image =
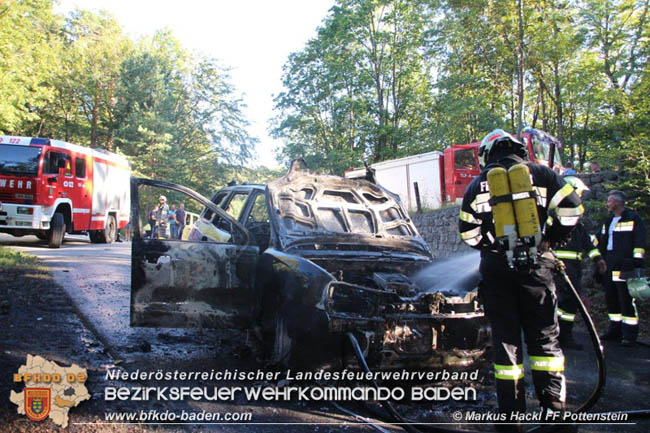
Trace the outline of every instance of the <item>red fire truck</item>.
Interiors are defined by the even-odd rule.
[[[433,209],[438,208],[447,203],[458,203],[462,200],[465,190],[473,178],[480,173],[478,154],[479,142],[465,144],[451,145],[442,152],[436,151],[378,163],[372,165],[378,183],[400,196],[401,200],[411,212],[421,207]],[[557,139],[541,130],[526,128],[521,132],[521,137],[527,147],[530,161],[548,166],[552,147],[560,148],[561,144]],[[352,169],[345,172],[347,178],[365,177],[365,169]],[[561,169],[560,151],[554,153],[554,168]]]
[[[105,151],[92,149],[57,140],[31,137],[0,136],[0,232],[8,233],[18,237],[32,233],[43,240],[47,240],[50,247],[58,249],[66,233],[88,233],[91,241],[95,243],[110,243],[115,240],[117,231],[128,224],[130,212],[130,165],[123,156]]]

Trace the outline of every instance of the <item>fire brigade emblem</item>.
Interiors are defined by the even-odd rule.
[[[47,388],[24,388],[24,400],[25,398],[24,406],[26,415],[32,420],[37,421],[44,420],[49,414],[51,406],[51,389]]]

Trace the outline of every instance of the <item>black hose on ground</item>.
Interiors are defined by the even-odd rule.
[[[410,433],[422,433],[422,429],[432,433],[475,433],[477,432],[464,431],[456,429],[450,429],[428,425],[427,425],[409,420],[401,416],[393,406],[390,401],[384,400],[380,403],[391,417],[393,422],[399,425]],[[352,332],[348,332],[347,336],[354,350],[356,356],[360,365],[366,373],[371,373],[357,340]],[[379,388],[379,387],[375,380],[371,379],[371,383],[375,388]],[[416,423],[421,429],[414,427]]]
[[[556,268],[560,273],[565,281],[577,303],[580,314],[585,322],[592,344],[596,358],[598,370],[598,378],[597,383],[591,395],[582,405],[577,408],[576,412],[585,412],[594,406],[600,397],[604,388],[606,380],[606,369],[603,348],[595,326],[577,291],[566,273],[565,268],[563,263],[556,259],[558,263]],[[650,409],[645,409],[641,410],[617,411],[603,412],[600,414],[607,414],[611,413],[622,414],[627,414],[628,419],[640,419],[650,417]],[[528,433],[533,433],[539,430],[549,431],[548,427],[540,426],[529,430]],[[560,424],[557,429],[564,428]]]
[[[598,379],[595,387],[589,398],[581,405],[577,408],[576,412],[585,412],[594,406],[602,394],[606,380],[606,369],[603,348],[595,326],[577,291],[565,271],[563,263],[558,260],[558,270],[562,275],[577,303],[580,314],[585,322],[595,352],[598,371]],[[382,401],[381,403],[384,408],[390,415],[392,419],[410,433],[421,433],[421,431],[412,425],[418,423],[408,420],[401,416],[389,401]],[[349,331],[347,335],[353,347],[354,351],[359,363],[366,373],[371,373],[357,340],[355,336]],[[604,413],[614,413],[627,414],[629,419],[638,418],[646,418],[650,417],[650,409],[607,412]],[[420,424],[420,427],[428,432],[437,433],[448,433],[452,432],[461,433],[472,433],[454,429],[449,429]],[[539,426],[528,431],[528,433],[532,433],[543,428],[548,432],[550,426]],[[374,387],[379,388],[374,378],[371,382]],[[558,430],[565,427],[561,425],[557,425]]]
[[[596,357],[598,372],[598,378],[596,386],[591,395],[575,412],[584,412],[590,409],[597,401],[600,397],[604,388],[606,380],[606,369],[603,348],[594,323],[579,295],[563,267],[560,267],[559,270],[577,303],[580,314],[587,326],[587,330],[589,334]]]

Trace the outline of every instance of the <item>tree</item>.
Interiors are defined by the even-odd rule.
[[[241,99],[237,96],[226,71],[213,58],[194,59],[184,50],[170,32],[163,31],[141,42],[134,55],[124,61],[121,66],[115,117],[118,126],[115,141],[119,150],[131,158],[134,163],[134,170],[141,175],[159,178],[183,184],[210,193],[216,184],[225,180],[221,166],[242,164],[250,157],[252,148],[257,140],[249,136],[247,131],[248,123],[243,113],[244,106]]]
[[[303,155],[309,163],[338,172],[358,164],[362,158],[370,158],[376,161],[405,154],[414,149],[422,149],[427,129],[424,125],[430,100],[430,75],[421,49],[429,10],[424,2],[411,2],[396,0],[345,0],[337,3],[315,39],[311,40],[303,51],[291,55],[285,67],[284,83],[287,90],[276,97],[276,107],[280,112],[275,122],[274,136],[286,139],[284,160]]]
[[[10,0],[0,3],[0,67],[0,133],[16,134],[20,132],[24,126],[30,123],[38,125],[40,120],[38,111],[54,98],[54,88],[50,85],[52,76],[58,64],[57,59],[61,49],[61,40],[58,35],[59,25],[59,17],[53,14],[50,0]]]
[[[106,12],[95,13],[78,9],[67,18],[61,31],[63,47],[57,60],[50,83],[54,90],[55,97],[38,112],[41,119],[39,131],[32,131],[36,135],[59,136],[63,139],[88,144],[92,147],[100,147],[112,150],[115,127],[117,127],[115,117],[116,95],[119,78],[120,65],[124,59],[129,57],[133,44],[123,33],[121,27],[113,17]]]

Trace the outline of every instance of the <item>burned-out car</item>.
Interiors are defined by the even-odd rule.
[[[370,366],[383,369],[407,368],[470,367],[483,359],[489,343],[489,329],[475,291],[451,287],[433,291],[427,290],[428,279],[416,276],[433,263],[432,255],[396,196],[373,182],[311,173],[294,162],[286,175],[265,185],[255,184],[233,185],[220,190],[209,200],[179,185],[143,179],[132,179],[132,219],[135,223],[132,258],[131,326],[179,327],[196,326],[252,329],[274,363],[313,368],[357,364],[345,335],[350,331],[355,335]],[[164,188],[186,196],[177,201],[195,199],[203,208],[187,239],[155,239],[142,236],[139,219],[145,209],[141,203],[139,189],[143,186]]]

